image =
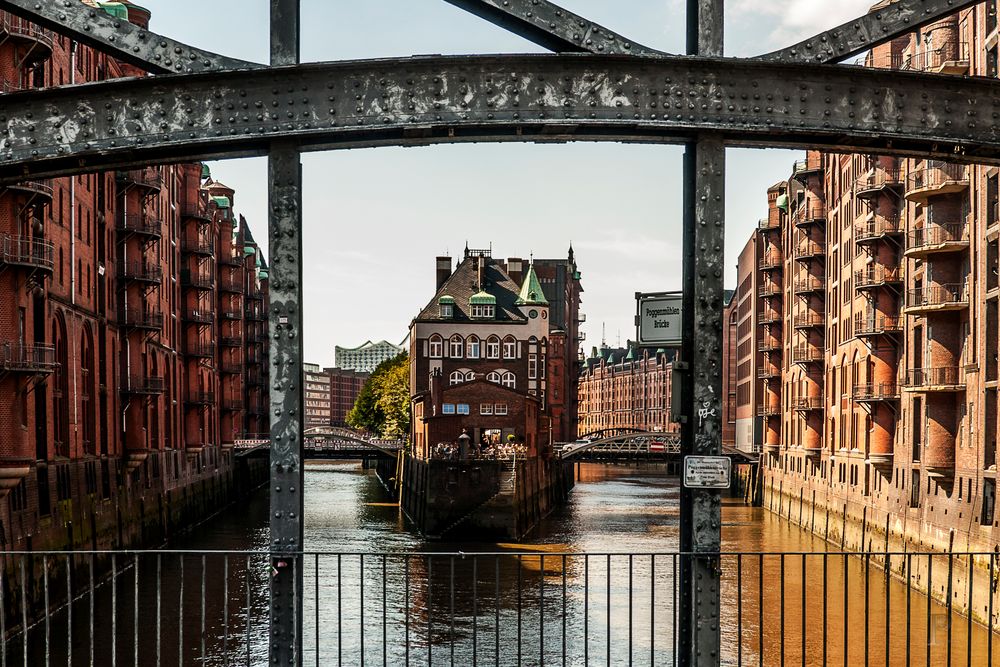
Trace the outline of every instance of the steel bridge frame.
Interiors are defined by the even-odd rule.
[[[977,0],[902,0],[782,50],[752,59],[723,59],[723,0],[687,0],[687,56],[672,56],[639,44],[545,0],[446,0],[560,54],[553,56],[432,57],[300,65],[300,0],[271,0],[271,68],[211,53],[132,25],[73,0],[0,0],[0,8],[107,52],[159,76],[3,95],[0,110],[0,183],[152,163],[269,154],[269,233],[271,252],[271,549],[270,664],[301,664],[302,516],[302,206],[300,151],[470,141],[635,141],[685,144],[683,358],[688,369],[682,384],[682,433],[684,454],[721,454],[722,339],[725,147],[734,145],[802,147],[1000,163],[1000,81],[829,66],[974,4]],[[682,568],[680,665],[716,665],[720,662],[719,558],[721,514],[719,492],[683,489],[680,551],[700,555]]]

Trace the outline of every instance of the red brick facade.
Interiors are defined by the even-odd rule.
[[[626,350],[602,349],[585,362],[579,381],[579,397],[580,413],[579,434],[584,437],[597,431],[621,428],[658,432],[678,432],[678,425],[670,421],[672,356],[663,350],[655,351],[631,347]]]

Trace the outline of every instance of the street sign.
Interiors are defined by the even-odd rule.
[[[658,441],[654,441],[649,444],[649,452],[664,452],[666,448],[665,443]]]
[[[640,345],[654,345],[666,347],[680,347],[682,340],[682,304],[683,294],[679,292],[666,292],[649,294],[637,293],[637,314],[636,318],[637,338]]]
[[[723,456],[685,456],[684,460],[683,473],[683,487],[690,488],[724,489],[730,487],[731,481],[731,458]]]

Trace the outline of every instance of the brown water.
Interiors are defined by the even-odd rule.
[[[677,482],[658,469],[585,464],[569,503],[546,520],[525,544],[428,543],[408,531],[397,507],[388,504],[375,478],[352,463],[313,464],[306,470],[306,550],[342,555],[309,556],[303,575],[305,664],[334,665],[469,665],[474,664],[675,665],[677,550],[679,510]],[[833,547],[761,509],[729,504],[724,508],[723,549],[738,554],[722,558],[723,665],[948,665],[948,610],[934,602],[928,610],[927,599],[855,557],[822,554]],[[208,557],[203,570],[201,556],[186,556],[183,577],[176,558],[162,561],[160,610],[155,612],[155,564],[140,563],[138,633],[132,627],[136,614],[134,569],[117,578],[115,663],[156,665],[158,627],[160,664],[266,664],[266,588],[270,573],[266,559]],[[263,496],[226,513],[172,545],[181,549],[245,550],[266,548],[267,499]],[[967,619],[951,616],[951,665],[987,665],[987,631],[972,625],[970,654]],[[98,626],[95,664],[112,665],[108,631],[112,593],[106,585],[96,595]],[[87,599],[74,606],[74,664],[88,664]],[[66,664],[64,614],[51,618],[51,664]],[[33,650],[31,664],[44,664],[44,652]],[[202,585],[207,599],[204,621],[199,608]],[[934,562],[938,572],[947,567],[947,558]],[[30,644],[45,638],[38,629]],[[248,595],[253,609],[243,612]]]

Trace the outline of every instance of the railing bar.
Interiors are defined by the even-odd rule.
[[[162,592],[162,555],[157,553],[156,564],[156,607],[155,616],[156,620],[155,637],[155,658],[157,667],[161,666],[161,640]]]
[[[89,556],[89,667],[94,667],[95,663],[95,640],[94,626],[95,610],[95,590],[94,553]]]
[[[133,617],[133,661],[134,667],[139,667],[139,635],[138,631],[139,609],[139,576],[140,570],[139,566],[140,556],[137,554],[134,559],[133,570],[134,577],[133,596],[134,600]]]
[[[742,667],[742,645],[743,625],[742,602],[742,555],[737,555],[737,588],[736,592],[737,598],[737,666]],[[653,626],[651,622],[651,634]],[[651,665],[653,664],[651,655]]]
[[[303,638],[301,634],[303,623],[300,614],[303,608],[304,592],[304,559],[299,555],[294,555],[291,560],[292,566],[292,624],[294,641],[293,646],[293,657],[296,665],[303,665],[303,656],[299,654],[303,651]],[[203,623],[203,637],[204,635],[204,621]],[[362,599],[362,612],[363,610],[363,597]],[[303,568],[303,572],[298,571]]]
[[[179,600],[178,613],[179,617],[178,630],[178,662],[180,667],[183,667],[184,663],[184,608],[185,558],[182,554],[179,558]]]
[[[229,659],[228,642],[229,630],[229,555],[223,556],[223,579],[224,589],[223,612],[223,647],[224,667],[229,667],[230,662]]]
[[[629,607],[628,612],[628,663],[630,667],[633,663],[632,649],[633,639],[633,557],[630,553],[628,560],[629,566],[628,591],[628,603]]]
[[[779,562],[779,595],[780,617],[780,627],[785,628],[785,555],[781,554]],[[780,665],[784,667],[785,663],[785,632],[780,632]]]
[[[990,554],[989,569],[989,583],[987,589],[989,595],[988,606],[988,622],[987,645],[987,664],[992,667],[993,663],[993,623],[994,587],[995,583],[994,578],[995,574],[994,570],[995,564],[995,552]]]
[[[844,604],[843,608],[844,618],[844,632],[843,636],[844,656],[844,667],[848,667],[849,644],[848,643],[849,630],[848,626],[849,614],[849,571],[848,556],[845,552],[843,556],[844,597]]]
[[[562,616],[561,620],[562,630],[562,665],[565,667],[567,662],[567,631],[566,627],[567,609],[567,557],[563,554],[562,559]]]
[[[111,558],[112,605],[111,616],[111,660],[112,666],[117,665],[117,612],[118,608],[117,601],[117,570],[116,555],[112,553]]]
[[[477,667],[478,663],[478,568],[478,557],[472,556],[472,575],[473,609],[472,617],[473,643],[473,653],[472,655],[473,667]]]
[[[764,615],[763,611],[764,605],[764,597],[763,593],[764,587],[764,555],[760,553],[758,568],[758,661],[759,667],[763,667],[764,663]],[[676,595],[675,597],[675,606],[676,604]],[[675,626],[675,634],[676,632],[676,624]]]
[[[891,613],[891,557],[886,553],[884,565],[885,580],[884,585],[885,602],[884,637],[885,663],[886,667],[890,667],[890,655],[891,651],[889,629],[890,625]],[[888,533],[885,540],[888,545]]]
[[[822,584],[822,664],[826,666],[828,651],[827,647],[828,633],[828,553],[824,552],[822,556],[822,571],[823,575]]]
[[[246,667],[250,667],[251,663],[251,593],[250,582],[252,570],[251,556],[247,554],[246,559],[245,582],[245,598],[246,602],[245,623],[246,663]]]
[[[606,606],[607,610],[606,617],[606,631],[607,635],[606,648],[606,664],[611,666],[611,612],[612,608],[611,601],[611,554],[607,555],[607,570],[606,593]]]
[[[320,667],[320,596],[319,561],[320,557],[318,553],[314,555],[314,589],[315,605],[314,614],[315,636],[315,663],[316,667]],[[338,619],[338,624],[340,623],[340,619]]]
[[[365,647],[364,634],[365,626],[364,611],[365,607],[364,602],[364,553],[359,556],[360,596],[359,603],[360,629],[360,666],[364,667],[365,653]]]
[[[912,564],[912,557],[907,553],[905,562],[906,582],[906,625],[905,664],[909,667],[911,664],[911,634],[912,622],[911,618],[912,594],[911,572]]]
[[[44,555],[42,559],[43,565],[43,581],[44,615],[45,658],[45,663],[46,667],[50,666],[50,604],[49,585],[48,562],[48,556]],[[27,626],[25,626],[25,633],[27,633]]]
[[[539,576],[539,664],[544,667],[544,585],[545,573],[544,564],[545,556],[540,554],[539,559],[540,563]]]
[[[384,553],[382,556],[382,625],[383,667],[386,667],[388,663],[387,620],[387,558]],[[318,597],[317,599],[317,610],[318,608]],[[318,655],[318,645],[317,647],[317,657]]]
[[[500,663],[500,607],[501,603],[500,586],[500,557],[495,555],[495,633],[495,667],[499,667]]]
[[[5,610],[6,604],[7,573],[6,566],[0,569],[0,667],[7,667],[7,644],[6,621],[6,614]]]
[[[454,667],[455,661],[455,560],[453,556],[449,558],[449,590],[450,596],[449,609],[450,617],[449,636],[450,664]]]

